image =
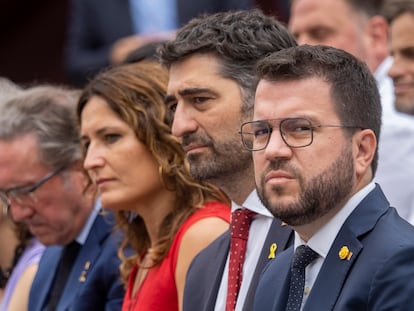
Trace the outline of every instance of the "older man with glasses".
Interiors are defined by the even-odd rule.
[[[47,247],[41,261],[31,289],[28,311],[49,310],[120,310],[124,294],[124,289],[120,279],[116,240],[112,233],[112,219],[100,213],[100,206],[95,197],[95,191],[82,167],[82,152],[79,141],[78,125],[75,112],[78,96],[77,92],[50,86],[39,86],[25,91],[0,107],[0,199],[6,212],[14,221],[25,223],[33,234]]]

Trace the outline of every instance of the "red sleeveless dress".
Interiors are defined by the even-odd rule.
[[[189,227],[199,220],[209,217],[218,217],[230,223],[230,208],[224,204],[216,202],[207,202],[203,208],[197,210],[184,222],[174,238],[170,249],[161,264],[149,270],[146,278],[132,298],[132,291],[137,271],[137,265],[134,266],[128,280],[127,290],[124,299],[122,311],[176,311],[178,310],[178,298],[177,289],[175,283],[175,273],[178,254],[182,238]]]

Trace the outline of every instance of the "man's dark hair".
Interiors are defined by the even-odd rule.
[[[254,73],[254,68],[258,60],[275,51],[297,45],[295,40],[284,25],[271,16],[266,16],[259,9],[246,11],[221,12],[214,14],[201,16],[193,19],[177,32],[176,38],[164,44],[159,50],[159,55],[162,62],[169,67],[174,64],[195,53],[206,54],[210,53],[216,56],[221,64],[221,75],[225,78],[234,80],[241,88],[243,99],[243,111],[252,111],[256,84]]]
[[[414,1],[412,0],[385,0],[384,3],[382,10],[382,14],[386,19],[388,23],[390,23],[395,19],[401,15],[405,13],[409,13],[414,14]]]

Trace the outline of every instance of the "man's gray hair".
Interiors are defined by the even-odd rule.
[[[0,140],[13,140],[19,137],[34,134],[38,141],[38,150],[40,159],[45,165],[55,168],[64,167],[82,159],[82,153],[79,138],[79,128],[76,115],[76,108],[79,95],[79,92],[61,87],[49,85],[40,85],[24,90],[13,96],[6,102],[0,106]]]

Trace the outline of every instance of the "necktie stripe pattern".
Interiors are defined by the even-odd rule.
[[[306,245],[300,245],[296,250],[292,261],[291,270],[291,277],[289,293],[288,302],[287,301],[286,311],[299,311],[301,308],[303,296],[305,280],[305,268],[313,261],[318,257],[318,254]]]
[[[233,311],[235,307],[242,280],[243,265],[246,251],[250,225],[253,218],[256,213],[246,209],[238,209],[232,213],[231,224],[231,235],[230,252],[228,278],[228,287],[226,305],[226,311]]]

